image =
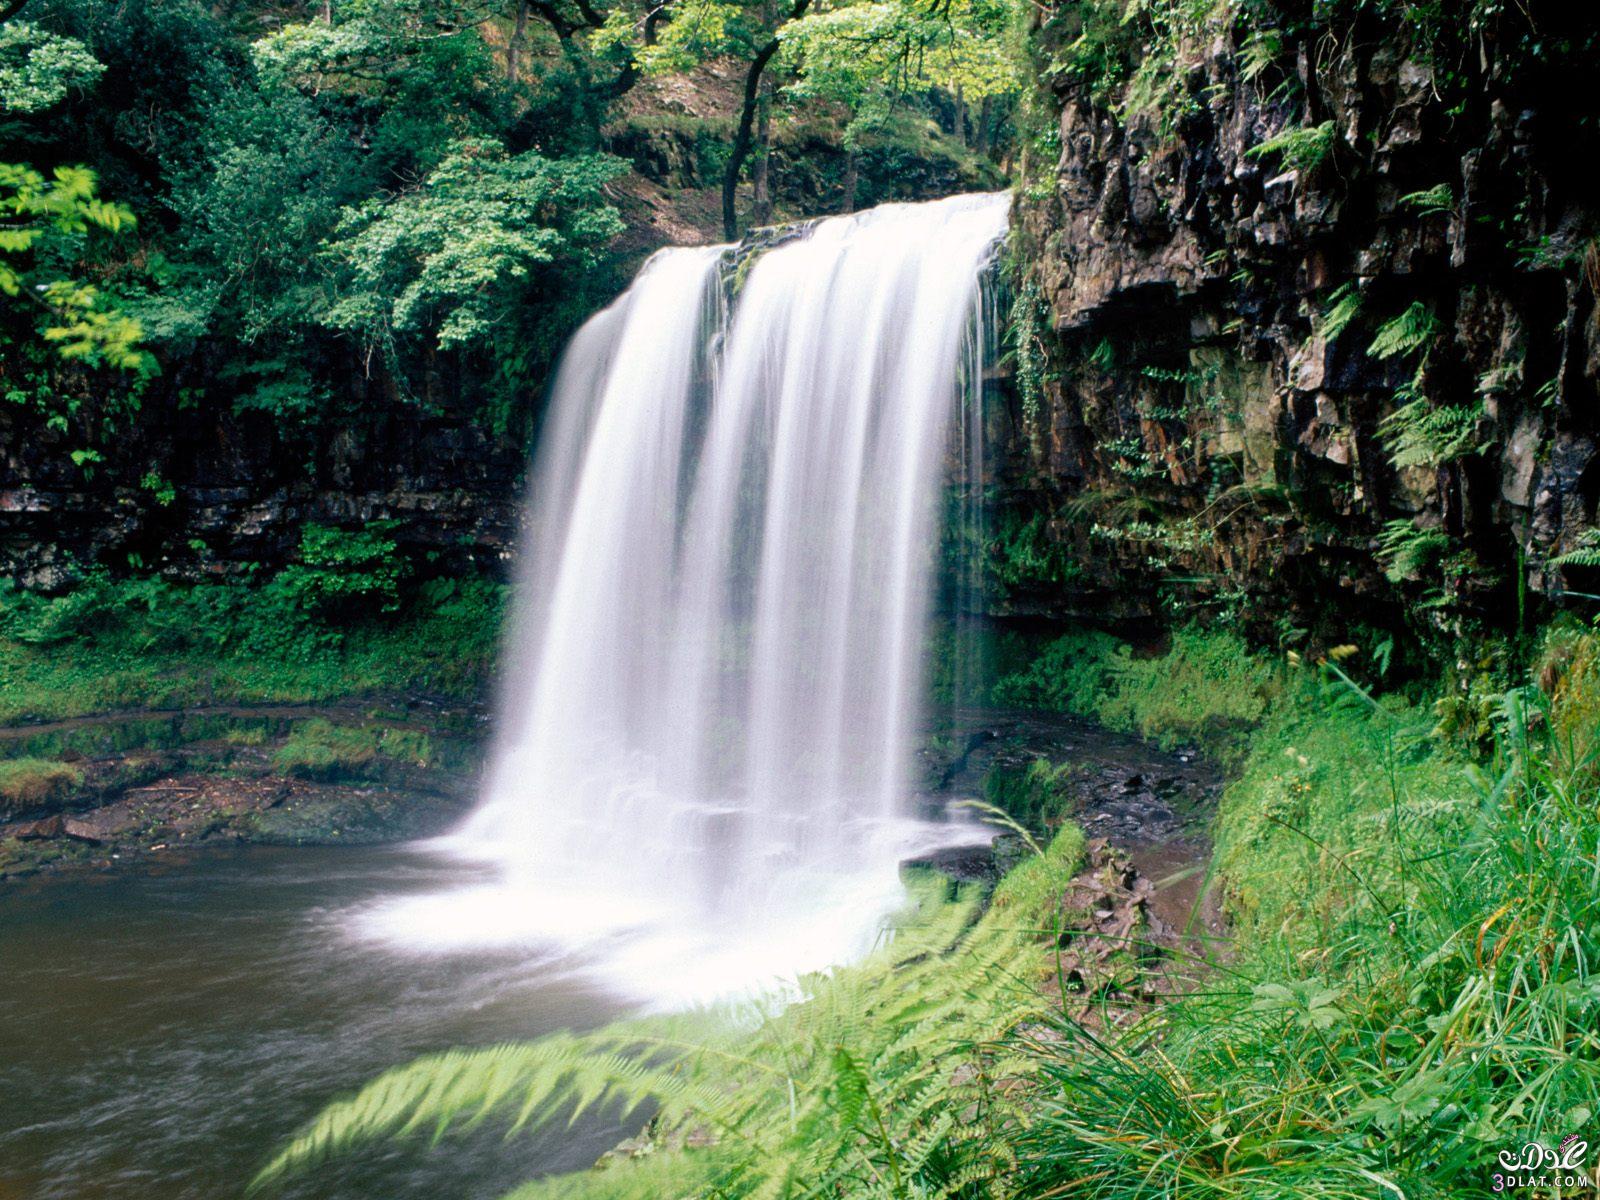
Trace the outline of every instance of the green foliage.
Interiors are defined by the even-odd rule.
[[[1246,151],[1246,157],[1256,158],[1277,155],[1286,168],[1308,173],[1314,171],[1330,159],[1338,140],[1335,123],[1330,120],[1315,126],[1288,129]]]
[[[1396,519],[1386,523],[1377,540],[1377,558],[1390,582],[1397,583],[1424,579],[1451,545],[1448,535],[1437,528],[1417,526],[1411,519]]]
[[[1101,631],[1076,630],[1057,637],[1024,664],[997,679],[992,690],[995,703],[1085,714],[1093,712],[1111,678],[1112,665],[1118,655],[1125,652],[1119,640]]]
[[[145,373],[154,370],[153,360],[139,346],[143,328],[119,309],[95,286],[68,278],[72,256],[93,230],[113,235],[134,226],[133,214],[126,206],[105,201],[98,196],[95,173],[83,167],[55,167],[49,180],[31,167],[0,162],[0,294],[31,299],[40,309],[40,334],[66,359]]]
[[[1399,201],[1413,210],[1420,216],[1424,216],[1450,212],[1454,207],[1454,199],[1449,183],[1441,183],[1431,188],[1406,194]]]
[[[1209,752],[1224,761],[1234,752],[1245,729],[1261,719],[1278,688],[1275,669],[1252,653],[1238,636],[1194,627],[1174,633],[1166,654],[1143,659],[1121,654],[1113,661],[1109,690],[1096,705],[1096,714],[1108,727],[1132,730],[1164,747],[1204,744]]]
[[[63,762],[26,757],[0,760],[0,817],[60,800],[81,782],[82,775],[78,768]]]
[[[1039,512],[1025,518],[1016,512],[1006,511],[996,522],[997,527],[988,547],[987,564],[989,581],[1006,595],[1058,590],[1071,585],[1083,575],[1082,569],[1074,560],[1069,550],[1051,536],[1047,518]]]
[[[1073,777],[1074,767],[1072,763],[1053,764],[1045,759],[1036,759],[1024,768],[993,767],[984,780],[985,801],[1031,833],[1055,829],[1067,815],[1071,797],[1068,787]]]
[[[1015,19],[1013,6],[1003,0],[959,0],[933,7],[900,0],[877,0],[822,7],[779,28],[783,62],[796,76],[787,93],[799,102],[836,102],[848,105],[854,117],[845,131],[848,145],[864,130],[885,127],[893,110],[907,96],[936,88],[962,96],[968,102],[1014,95],[1020,88],[1019,64],[1006,36]]]
[[[361,608],[393,613],[399,606],[400,587],[409,566],[398,554],[398,544],[394,537],[398,521],[371,521],[359,530],[352,531],[311,523],[303,528],[297,561],[282,572],[272,583],[296,609],[317,616],[335,615]]]
[[[1600,530],[1590,528],[1583,531],[1572,549],[1550,559],[1550,565],[1556,567],[1570,567],[1589,568],[1600,567]]]
[[[5,585],[0,590],[0,721],[45,720],[134,707],[173,708],[248,701],[316,701],[363,694],[419,691],[466,697],[480,695],[487,683],[497,653],[504,587],[482,579],[433,578],[402,592],[398,611],[385,615],[306,611],[278,581],[184,585],[144,576],[120,581],[94,571],[64,595],[46,597]]]
[[[1022,400],[1024,423],[1031,438],[1039,435],[1038,422],[1046,397],[1046,386],[1053,377],[1048,335],[1050,316],[1048,306],[1037,283],[1029,277],[1013,283],[1013,298],[1002,336],[1006,340],[1001,359],[1013,367],[1016,391]],[[1013,243],[1013,253],[1007,256],[1008,270],[1014,277],[1020,270]]]
[[[1020,1117],[1021,1059],[988,1050],[998,1038],[1042,1015],[1050,1003],[1040,988],[1049,959],[1040,931],[1057,932],[1056,898],[1081,859],[1082,837],[1070,827],[1003,882],[985,916],[972,892],[948,898],[944,882],[926,878],[915,890],[917,903],[886,947],[861,964],[804,979],[786,1005],[626,1022],[588,1035],[559,1034],[534,1042],[434,1056],[392,1071],[354,1097],[329,1107],[269,1164],[255,1183],[258,1189],[362,1143],[429,1130],[435,1137],[497,1117],[519,1132],[600,1108],[625,1115],[652,1104],[650,1153],[609,1165],[605,1170],[530,1184],[516,1196],[657,1199],[662,1196],[968,1198],[1009,1196],[1010,1144]]]
[[[50,33],[27,21],[12,21],[0,25],[0,113],[33,114],[54,107],[72,92],[91,87],[106,69],[79,40]]]
[[[1402,312],[1379,327],[1367,351],[1373,357],[1384,359],[1410,354],[1429,347],[1442,330],[1442,325],[1432,309],[1422,301],[1415,301]]]
[[[1400,406],[1380,422],[1379,434],[1389,451],[1391,464],[1398,469],[1417,467],[1432,468],[1481,449],[1488,443],[1479,443],[1478,430],[1482,412],[1482,405],[1433,405],[1426,397],[1416,396]]]
[[[1324,305],[1321,325],[1319,331],[1322,337],[1331,342],[1338,338],[1360,314],[1362,307],[1362,296],[1354,283],[1345,283],[1330,292]]]
[[[1103,1039],[1062,1024],[1060,1040],[1033,1040],[1051,1090],[1019,1147],[1022,1194],[1037,1195],[1092,1175],[1098,1196],[1316,1197],[1393,1195],[1440,1198],[1489,1192],[1502,1148],[1585,1128],[1600,1107],[1600,1059],[1592,1050],[1600,1003],[1595,966],[1600,950],[1600,826],[1581,780],[1593,761],[1542,731],[1563,728],[1562,707],[1595,700],[1515,688],[1501,697],[1496,750],[1481,766],[1460,758],[1429,738],[1427,714],[1403,703],[1371,697],[1331,668],[1305,673],[1258,740],[1241,779],[1225,794],[1218,835],[1218,866],[1240,929],[1232,959],[1206,985]]]
[[[1138,733],[1164,747],[1204,744],[1209,754],[1225,761],[1238,752],[1246,731],[1263,717],[1278,689],[1277,672],[1234,635],[1192,627],[1175,632],[1164,654],[1136,658],[1130,647],[1108,634],[1078,629],[1054,639],[1027,662],[999,676],[991,691],[995,702],[1057,710],[1092,716],[1111,728]]]
[[[500,144],[485,140],[459,141],[417,188],[390,199],[369,201],[346,212],[327,252],[337,269],[339,296],[324,318],[331,327],[356,332],[369,347],[389,347],[397,334],[429,330],[441,348],[482,342],[509,324],[537,269],[557,263],[567,270],[593,267],[603,246],[623,228],[615,210],[603,200],[601,188],[623,170],[622,162],[602,155],[550,160],[532,152],[509,156]]]

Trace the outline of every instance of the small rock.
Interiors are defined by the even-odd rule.
[[[16,828],[13,834],[18,840],[41,840],[63,836],[65,832],[65,820],[60,814],[29,823]]]

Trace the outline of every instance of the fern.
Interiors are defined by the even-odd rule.
[[[1337,139],[1335,123],[1330,120],[1314,126],[1286,130],[1246,151],[1246,157],[1257,158],[1278,154],[1284,167],[1305,172],[1314,170],[1328,160],[1332,153]]]
[[[1409,518],[1389,521],[1378,535],[1377,558],[1390,582],[1395,583],[1418,580],[1430,569],[1449,546],[1449,536],[1439,529],[1418,527]]]
[[[1354,283],[1346,283],[1330,292],[1324,308],[1320,333],[1325,340],[1331,342],[1339,337],[1359,315],[1364,300]]]
[[[1283,43],[1281,34],[1277,30],[1264,29],[1253,31],[1240,50],[1240,76],[1247,82],[1255,82],[1282,53]]]
[[[1415,396],[1381,421],[1378,433],[1389,450],[1391,462],[1396,469],[1436,466],[1484,448],[1476,442],[1481,406],[1432,406],[1424,396]]]
[[[1441,183],[1432,188],[1407,194],[1400,198],[1400,203],[1415,210],[1419,215],[1426,216],[1451,211],[1455,205],[1449,184]]]
[[[1380,326],[1368,349],[1368,354],[1378,359],[1387,359],[1425,349],[1438,336],[1442,327],[1440,321],[1430,308],[1421,301],[1416,301],[1397,316]]]
[[[1589,528],[1583,531],[1573,549],[1550,559],[1548,565],[1559,568],[1568,567],[1590,568],[1600,567],[1600,529]]]

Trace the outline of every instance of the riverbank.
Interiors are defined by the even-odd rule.
[[[488,722],[485,703],[499,639],[503,588],[484,579],[431,579],[400,588],[409,566],[396,560],[358,559],[303,567],[255,584],[179,584],[145,576],[120,581],[93,574],[69,592],[51,598],[5,588],[0,600],[0,880],[49,867],[147,857],[199,842],[236,841],[337,844],[422,836],[443,829],[468,803]],[[327,598],[384,597],[359,614]]]

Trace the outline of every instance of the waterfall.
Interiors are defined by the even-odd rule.
[[[451,945],[556,939],[604,964],[621,985],[671,999],[695,998],[833,963],[866,949],[901,896],[899,859],[951,834],[915,810],[911,773],[946,447],[982,389],[982,277],[1007,224],[1008,197],[980,194],[817,221],[767,249],[720,247],[664,250],[652,258],[626,293],[577,333],[564,358],[539,444],[496,742],[480,807],[444,845],[491,868],[493,884],[384,910],[382,926],[411,943]]]

